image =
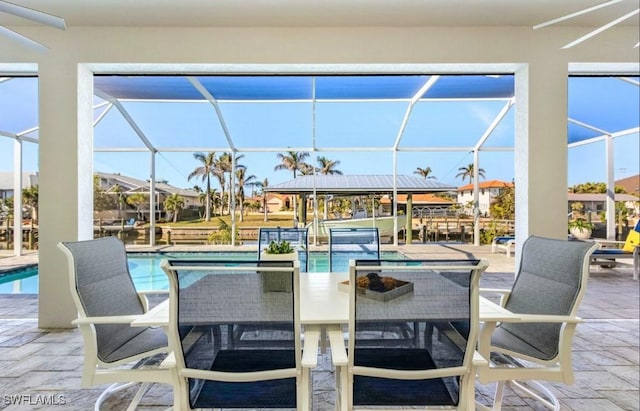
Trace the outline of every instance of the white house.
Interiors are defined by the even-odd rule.
[[[0,172],[0,200],[5,200],[8,198],[13,197],[14,193],[14,172]],[[32,187],[38,185],[38,172],[22,172],[22,183],[21,188],[23,189]]]
[[[491,180],[480,182],[478,186],[479,190],[479,209],[481,214],[488,214],[490,205],[494,198],[502,192],[506,187],[513,187],[512,183],[499,180]],[[458,188],[457,199],[457,203],[472,210],[470,204],[473,202],[474,198],[473,192],[474,186],[473,184],[468,184]]]

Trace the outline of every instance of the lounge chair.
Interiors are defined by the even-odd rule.
[[[640,220],[634,228],[630,231],[626,240],[624,243],[620,242],[604,240],[596,240],[600,247],[594,251],[591,257],[591,264],[606,267],[611,267],[616,265],[616,259],[632,259],[633,269],[633,279],[638,281],[640,272]],[[615,248],[618,244],[622,245],[622,248]]]
[[[493,238],[492,245],[492,253],[496,253],[499,250],[504,250],[509,258],[515,251],[515,237],[511,236],[498,236]]]

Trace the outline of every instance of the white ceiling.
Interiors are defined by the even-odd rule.
[[[64,18],[68,27],[82,26],[311,26],[530,26],[605,2],[607,0],[46,0],[9,0],[16,4],[32,8]],[[599,27],[639,7],[638,0],[624,0],[618,3],[566,21],[562,25],[589,27]],[[20,27],[35,24],[30,21],[0,13],[0,25]],[[626,26],[638,26],[639,20],[637,15],[620,24]]]

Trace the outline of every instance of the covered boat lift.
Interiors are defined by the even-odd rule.
[[[318,195],[344,195],[355,196],[360,195],[371,196],[387,194],[391,194],[393,199],[392,206],[392,215],[394,219],[394,245],[398,244],[397,234],[400,228],[398,220],[397,203],[398,194],[407,194],[407,242],[411,242],[411,222],[412,214],[411,195],[422,193],[439,193],[456,191],[456,187],[442,183],[432,179],[426,179],[413,176],[399,175],[323,175],[312,174],[301,176],[277,185],[266,187],[265,191],[274,193],[300,195],[304,197],[311,195],[314,202],[313,230],[314,236],[313,242],[317,245],[319,220],[318,213]],[[372,218],[374,222],[376,217],[374,208]],[[306,201],[302,201],[302,205],[306,205]],[[306,211],[301,214],[306,215]]]

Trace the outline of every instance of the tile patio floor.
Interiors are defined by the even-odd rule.
[[[640,410],[640,379],[639,324],[640,284],[633,280],[629,268],[593,270],[579,315],[587,321],[578,327],[574,343],[574,359],[576,381],[574,385],[547,384],[560,399],[562,410],[597,411]],[[39,329],[37,322],[38,298],[33,295],[0,295],[0,410],[89,410],[105,386],[80,389],[80,377],[82,361],[82,341],[76,329]],[[481,281],[481,287],[508,287],[513,279],[514,259],[501,254],[491,254],[489,246],[403,246],[399,250],[413,258],[472,258],[489,258],[490,268]],[[321,355],[318,368],[314,370],[313,411],[333,410],[334,398],[333,392],[334,378],[329,355]],[[165,410],[173,400],[169,387],[157,385],[145,396],[139,410]],[[539,410],[544,409],[522,394],[507,390],[503,410]],[[103,406],[104,410],[126,410],[126,400],[133,395],[133,390],[128,390],[109,399]],[[0,258],[0,267],[26,263],[35,259],[33,255],[19,258]],[[477,385],[477,399],[486,405],[493,392],[493,387]],[[39,405],[34,403],[46,397],[66,403],[58,405]],[[13,396],[30,396],[31,403],[11,404]]]

